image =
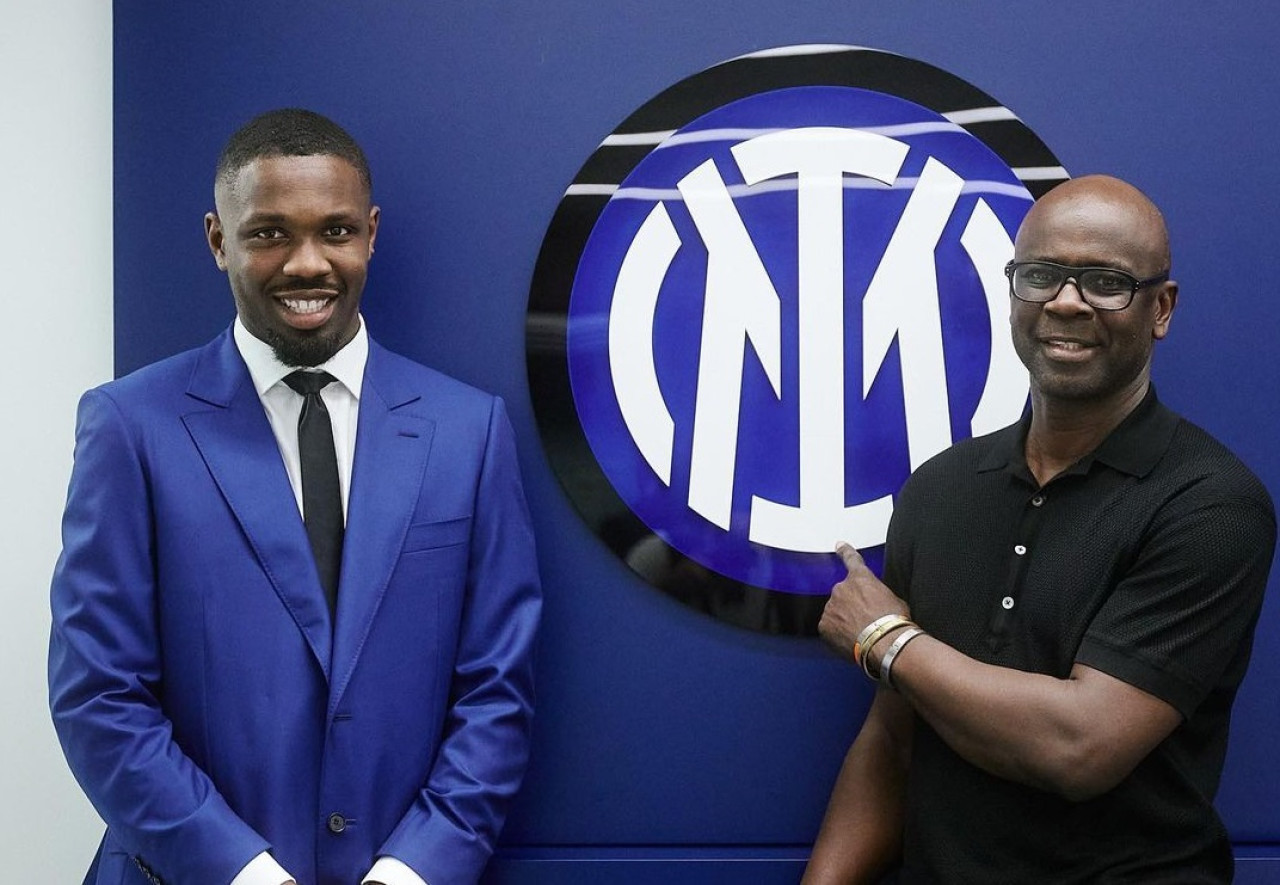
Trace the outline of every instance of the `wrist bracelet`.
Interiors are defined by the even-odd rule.
[[[893,689],[891,674],[892,664],[898,655],[907,644],[920,635],[924,635],[925,631],[917,627],[913,627],[904,632],[894,640],[882,661],[880,667],[880,680]]]
[[[861,649],[861,660],[860,664],[865,674],[874,681],[878,681],[878,676],[872,672],[870,668],[873,648],[884,637],[890,633],[904,627],[916,627],[914,623],[902,615],[895,615],[886,622],[880,625],[867,639]]]
[[[874,620],[869,624],[858,634],[853,647],[853,656],[856,664],[861,666],[863,653],[867,648],[866,641],[878,628],[901,616],[894,614],[887,614]]]
[[[867,638],[892,620],[898,615],[882,615],[867,625],[854,641],[854,663],[859,666],[863,666],[863,649],[867,647]]]

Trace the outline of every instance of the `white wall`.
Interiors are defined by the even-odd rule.
[[[111,3],[100,0],[3,0],[0,4],[0,195],[0,296],[5,326],[0,336],[0,413],[6,417],[0,439],[0,665],[4,674],[4,712],[0,720],[0,846],[5,881],[69,883],[81,880],[104,828],[74,782],[62,758],[47,712],[45,662],[49,622],[47,585],[59,548],[59,522],[71,461],[75,404],[81,391],[110,377],[112,316]]]

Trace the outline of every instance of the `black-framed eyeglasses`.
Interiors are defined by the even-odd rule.
[[[1118,311],[1128,307],[1138,290],[1168,281],[1168,271],[1146,279],[1139,279],[1125,271],[1104,267],[1075,267],[1043,261],[1010,261],[1005,267],[1005,275],[1009,278],[1011,294],[1020,300],[1032,303],[1046,303],[1055,300],[1069,279],[1074,282],[1084,301],[1093,308],[1106,311]]]

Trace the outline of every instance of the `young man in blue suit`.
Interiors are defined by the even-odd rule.
[[[449,885],[479,878],[525,768],[532,706],[531,655],[541,604],[534,545],[503,402],[384,350],[367,336],[358,309],[379,222],[364,153],[341,127],[310,111],[286,110],[263,114],[234,135],[220,158],[206,236],[217,265],[228,274],[238,314],[233,326],[203,348],[173,357],[87,393],[80,406],[62,553],[53,579],[50,682],[53,719],[73,771],[109,827],[86,882],[299,885]]]

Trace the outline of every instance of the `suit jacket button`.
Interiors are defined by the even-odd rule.
[[[327,826],[331,833],[338,834],[342,833],[346,829],[347,823],[346,818],[341,814],[335,812],[328,817]]]

